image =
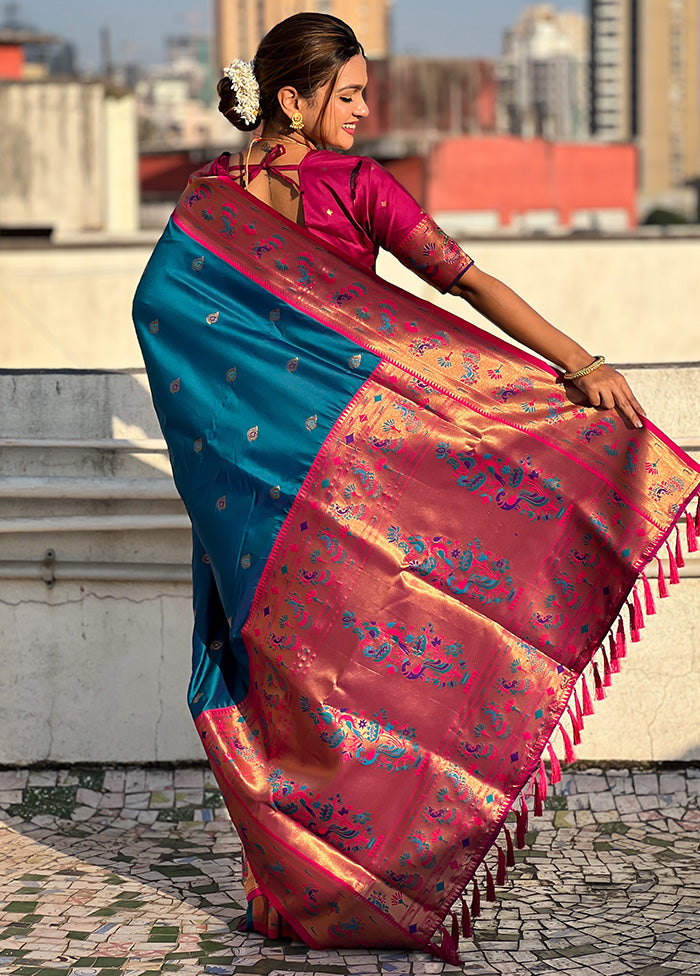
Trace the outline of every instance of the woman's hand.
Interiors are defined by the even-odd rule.
[[[586,396],[593,407],[602,410],[616,409],[628,428],[643,428],[642,418],[647,415],[632,392],[624,376],[608,365],[604,364],[586,375],[570,381]]]

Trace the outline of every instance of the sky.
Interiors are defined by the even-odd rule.
[[[75,0],[19,0],[14,5],[0,0],[0,23],[9,7],[15,7],[20,20],[43,31],[56,34],[77,45],[79,66],[86,71],[99,67],[99,36],[101,27],[110,27],[113,61],[157,64],[163,61],[163,39],[170,34],[209,32],[211,28],[211,0]],[[502,33],[528,4],[523,0],[431,0],[394,0],[393,13],[394,49],[396,53],[475,57],[493,57],[500,53]],[[588,5],[586,0],[549,0],[556,9],[585,12]]]

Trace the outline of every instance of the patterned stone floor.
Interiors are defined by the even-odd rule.
[[[0,974],[11,976],[80,976],[159,973],[192,976],[219,974],[394,976],[401,974],[561,974],[615,976],[668,976],[700,973],[700,768],[568,771],[531,831],[509,885],[499,891],[498,903],[485,907],[473,941],[462,940],[463,970],[418,953],[312,951],[297,943],[275,943],[237,933],[236,924],[242,913],[239,848],[212,777],[204,768],[152,769],[0,770]]]

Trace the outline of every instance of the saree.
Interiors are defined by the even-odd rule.
[[[523,846],[529,811],[540,812],[549,780],[557,781],[560,752],[570,761],[585,718],[645,621],[655,602],[643,570],[666,544],[672,577],[677,563],[667,543],[700,487],[700,467],[652,424],[629,431],[614,412],[601,412],[580,404],[547,363],[389,284],[255,199],[233,182],[205,172],[192,178],[148,264],[134,301],[134,318],[173,472],[193,526],[194,633],[189,708],[245,851],[249,902],[267,905],[271,935],[279,923],[310,946],[427,949],[456,962],[457,941],[479,910],[478,869],[489,899],[514,861],[513,843]],[[451,261],[452,245],[419,222],[409,244],[417,270]],[[688,510],[684,527],[689,550],[697,549],[696,524]]]

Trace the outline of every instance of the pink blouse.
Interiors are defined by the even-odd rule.
[[[351,261],[374,270],[378,249],[382,247],[394,254],[403,264],[441,291],[445,293],[474,262],[425,212],[407,190],[381,165],[367,157],[348,156],[321,150],[309,152],[298,165],[286,166],[276,162],[285,152],[283,145],[276,145],[260,164],[250,165],[249,176],[251,180],[264,168],[268,168],[281,178],[293,184],[301,193],[304,225],[309,232],[342,251]],[[240,167],[230,164],[230,153],[225,153],[207,167],[209,175],[229,175]]]

